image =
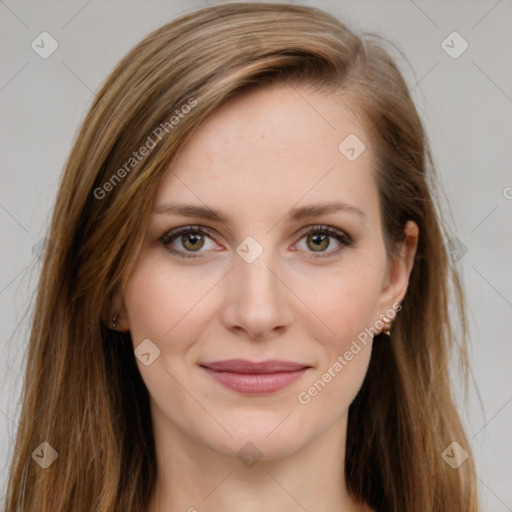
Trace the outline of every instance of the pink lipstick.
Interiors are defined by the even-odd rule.
[[[256,395],[262,395],[276,392],[290,385],[301,377],[310,366],[299,363],[279,360],[269,360],[261,362],[256,362],[240,359],[233,359],[221,361],[203,363],[200,365],[213,379],[229,389],[243,394]]]

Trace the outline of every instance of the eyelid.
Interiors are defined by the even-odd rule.
[[[324,234],[331,238],[335,238],[341,245],[340,248],[328,251],[321,251],[317,252],[313,251],[309,252],[311,258],[326,258],[337,255],[344,249],[354,244],[352,237],[345,231],[330,225],[316,224],[311,224],[302,228],[297,235],[298,239],[293,245],[298,244],[307,234]],[[169,252],[183,258],[200,258],[202,252],[209,252],[207,251],[184,251],[176,249],[171,246],[171,242],[182,234],[190,232],[197,232],[206,235],[218,243],[212,229],[201,225],[186,225],[174,228],[165,232],[158,240]]]
[[[196,231],[204,233],[213,238],[212,231],[214,231],[209,228],[204,226],[198,225],[185,225],[181,226],[165,231],[164,234],[159,238],[162,240],[171,239],[182,233],[192,231],[190,232]]]
[[[326,259],[330,257],[334,257],[340,254],[345,249],[354,245],[354,240],[346,231],[329,225],[321,224],[313,224],[308,226],[307,226],[300,231],[299,237],[296,243],[300,242],[304,236],[311,234],[324,234],[331,238],[335,238],[341,247],[331,250],[314,252],[316,251],[308,251],[309,254],[308,258],[322,258]]]

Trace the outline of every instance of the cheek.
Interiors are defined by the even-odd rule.
[[[329,364],[319,370],[297,395],[298,406],[308,418],[321,418],[322,425],[326,428],[341,419],[345,419],[351,404],[358,393],[364,381],[370,360],[372,345],[371,340],[365,345],[357,341],[348,344],[345,351],[340,351],[335,357],[330,359]]]
[[[182,392],[180,384],[189,378],[189,370],[186,359],[190,347],[203,330],[200,320],[206,314],[201,308],[201,299],[212,286],[211,279],[206,278],[206,283],[198,279],[191,283],[190,276],[172,266],[166,261],[157,261],[149,256],[140,260],[125,289],[124,300],[129,320],[129,326],[134,350],[144,342],[151,353],[150,364],[146,365],[142,359],[135,359],[138,369],[152,399],[169,417],[173,417],[173,411],[186,410],[190,405],[187,394]],[[147,343],[148,338],[153,345]]]
[[[325,284],[324,288],[311,288],[304,301],[320,317],[325,328],[309,333],[323,345],[323,353],[318,367],[297,398],[301,405],[311,407],[310,411],[316,410],[327,419],[334,421],[335,416],[348,408],[362,385],[370,360],[375,323],[379,315],[377,307],[381,289],[383,266],[374,261],[368,260],[364,263],[364,258],[360,258],[357,265],[347,266],[316,282]],[[306,279],[302,290],[305,295],[307,282],[311,283],[311,279]]]
[[[132,338],[135,345],[145,338],[153,339],[158,345],[167,350],[180,350],[180,340],[189,339],[195,330],[199,331],[201,327],[198,322],[201,317],[202,299],[214,283],[213,277],[206,274],[190,279],[190,272],[182,271],[171,265],[166,261],[155,261],[155,258],[145,258],[137,267],[130,279],[125,292],[125,302],[128,314]]]
[[[375,322],[378,318],[377,303],[379,296],[380,275],[371,265],[365,272],[340,274],[330,280],[331,286],[322,294],[313,294],[309,299],[316,302],[310,308],[319,312],[330,333],[328,336],[313,336],[323,344],[323,353],[315,372],[300,391],[297,397],[298,403],[313,417],[322,417],[326,425],[331,424],[347,410],[357,394],[365,378],[371,355]]]
[[[365,263],[361,257],[357,265],[347,265],[328,273],[319,273],[314,277],[310,274],[303,274],[299,282],[295,283],[294,290],[300,297],[309,310],[315,313],[318,320],[310,325],[323,325],[324,337],[317,333],[319,339],[324,339],[329,353],[347,350],[346,346],[364,330],[373,326],[379,315],[378,306],[382,284],[383,268],[376,262],[369,261]]]

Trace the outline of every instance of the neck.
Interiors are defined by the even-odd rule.
[[[274,460],[261,459],[257,461],[248,459],[244,462],[236,458],[226,456],[192,439],[176,426],[159,416],[158,421],[153,421],[157,459],[157,482],[147,512],[162,512],[172,510],[180,510],[190,512],[205,512],[223,510],[245,510],[253,512],[296,512],[302,510],[310,512],[325,512],[329,511],[358,512],[367,509],[358,504],[347,492],[344,471],[346,416],[311,443],[284,457]],[[152,414],[158,416],[162,412],[152,408]]]

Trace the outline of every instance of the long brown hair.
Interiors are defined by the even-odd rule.
[[[103,85],[81,126],[65,166],[48,237],[48,247],[40,278],[30,339],[18,431],[10,473],[7,501],[7,511],[36,510],[40,512],[88,511],[109,512],[145,510],[155,485],[156,466],[147,392],[136,366],[129,333],[117,333],[106,326],[105,312],[115,288],[125,285],[141,247],[154,196],[177,152],[207,116],[231,96],[266,83],[281,82],[339,95],[362,118],[377,156],[375,173],[379,188],[384,233],[389,254],[393,257],[407,219],[419,224],[419,243],[408,290],[390,337],[377,337],[366,379],[349,412],[345,469],[349,493],[380,511],[474,512],[478,510],[473,460],[450,390],[448,359],[453,347],[466,365],[464,298],[457,274],[446,253],[443,237],[446,231],[437,210],[433,187],[434,168],[423,128],[404,81],[392,58],[375,37],[358,37],[335,18],[316,8],[258,3],[222,4],[188,14],[154,31],[125,56]],[[456,440],[470,455],[457,469],[443,461],[442,451]],[[46,470],[32,460],[32,452],[46,441],[59,455]],[[452,291],[462,329],[455,329],[449,310]]]

